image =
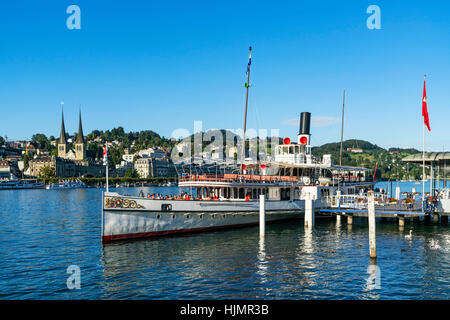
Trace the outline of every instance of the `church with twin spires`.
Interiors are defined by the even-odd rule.
[[[78,132],[72,144],[73,148],[68,149],[70,145],[66,138],[66,135],[64,119],[64,114],[62,111],[62,118],[60,136],[57,140],[57,156],[49,156],[34,158],[29,163],[28,175],[38,177],[40,176],[44,167],[50,167],[54,169],[55,177],[59,178],[72,177],[105,177],[105,166],[100,163],[96,163],[91,159],[86,156],[87,144],[83,134],[81,115],[81,111],[79,112],[79,119]]]
[[[60,136],[57,142],[58,154],[57,152],[59,158],[73,160],[79,162],[83,162],[87,161],[86,154],[86,142],[84,138],[82,126],[81,111],[79,113],[79,121],[78,132],[75,139],[74,144],[74,149],[68,150],[68,143],[66,138],[66,134],[64,120],[64,114],[62,111],[62,118]]]

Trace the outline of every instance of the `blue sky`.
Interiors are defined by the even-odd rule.
[[[60,126],[60,102],[65,101],[66,130],[72,133],[78,129],[78,107],[82,108],[85,134],[95,129],[105,130],[122,125],[126,131],[153,130],[167,137],[178,127],[193,131],[194,120],[203,120],[203,128],[241,129],[245,96],[244,85],[249,45],[253,46],[248,128],[279,128],[281,135],[295,138],[298,129],[293,120],[303,111],[309,111],[317,118],[312,129],[312,143],[318,145],[339,140],[341,111],[343,89],[347,91],[344,139],[364,139],[385,147],[396,146],[422,148],[422,130],[421,103],[424,73],[428,75],[427,82],[428,106],[432,131],[427,136],[427,148],[437,151],[450,150],[450,141],[447,128],[450,117],[450,25],[448,1],[210,1],[58,1],[3,2],[0,7],[0,107],[2,116],[0,135],[12,140],[29,138],[37,132],[58,136]],[[66,8],[73,3],[81,8],[81,30],[68,30],[66,26]],[[369,30],[366,26],[367,6],[377,4],[381,10],[381,30]]]

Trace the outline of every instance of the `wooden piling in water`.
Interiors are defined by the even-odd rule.
[[[307,198],[305,201],[305,219],[304,224],[305,222],[305,227],[312,227],[314,226],[315,214],[314,202],[312,201],[310,193],[309,195],[308,193]]]
[[[259,221],[260,233],[260,237],[264,237],[265,233],[265,195],[260,195],[260,204]]]
[[[353,221],[353,216],[349,215],[347,217],[347,223],[348,225],[352,225]]]
[[[398,217],[399,226],[403,227],[405,224],[405,217],[401,216]]]
[[[375,259],[377,255],[376,250],[376,236],[375,215],[375,206],[374,195],[373,191],[369,191],[368,194],[368,214],[369,234],[370,259]]]

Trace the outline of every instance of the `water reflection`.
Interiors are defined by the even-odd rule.
[[[340,232],[341,224],[341,215],[336,215],[336,230],[339,230]]]
[[[258,263],[257,268],[258,268],[257,273],[261,278],[261,283],[266,283],[267,281],[266,277],[267,275],[268,266],[267,265],[268,263],[266,259],[265,244],[265,237],[260,235],[259,240]]]
[[[313,235],[313,231],[312,227],[305,227],[304,238],[304,243],[303,248],[304,246],[304,252],[308,253],[309,254],[313,254],[314,252],[312,236]]]
[[[381,289],[381,271],[380,267],[376,264],[376,260],[374,259],[370,259],[370,263],[367,268],[367,274],[370,274],[369,275],[366,280],[366,283],[363,289],[363,299],[380,299],[380,296],[379,291],[375,291]]]

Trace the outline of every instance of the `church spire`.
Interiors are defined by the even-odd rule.
[[[64,144],[68,143],[66,141],[65,133],[66,133],[65,129],[64,120],[63,107],[63,103],[61,103],[62,107],[62,118],[61,127],[60,136],[58,142],[60,144]]]
[[[85,143],[84,138],[82,127],[81,111],[81,107],[79,113],[79,124],[78,133],[76,139],[76,143],[79,144],[83,144]]]

